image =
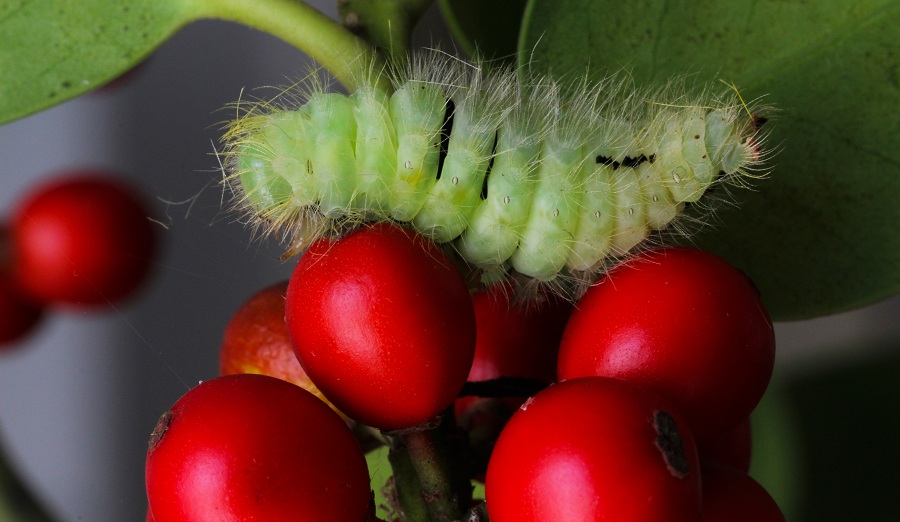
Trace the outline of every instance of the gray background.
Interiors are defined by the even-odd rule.
[[[117,90],[85,96],[40,114],[0,127],[0,208],[6,212],[37,180],[75,167],[102,167],[130,177],[148,196],[160,219],[161,249],[152,278],[136,298],[114,309],[99,312],[59,311],[49,316],[40,329],[14,350],[0,355],[0,434],[13,462],[61,521],[115,521],[144,520],[143,466],[146,442],[158,416],[195,383],[216,376],[218,348],[226,321],[245,298],[263,286],[288,277],[292,265],[277,261],[281,251],[277,243],[257,241],[222,208],[222,192],[213,145],[226,114],[218,109],[237,98],[241,88],[288,83],[308,70],[306,57],[277,39],[225,22],[200,22],[185,29],[158,50],[131,81]],[[778,325],[778,378],[786,378],[821,371],[854,358],[876,357],[879,353],[845,347],[886,346],[879,341],[898,338],[900,299],[892,299],[864,310],[816,320]],[[426,43],[442,39],[436,11],[431,10],[431,28],[422,29],[418,39]],[[312,2],[333,16],[333,1]]]

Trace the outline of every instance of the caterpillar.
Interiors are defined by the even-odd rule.
[[[763,118],[748,108],[735,88],[717,96],[680,94],[661,102],[678,89],[671,87],[642,92],[615,77],[596,83],[583,78],[561,81],[512,69],[493,70],[436,52],[413,55],[405,65],[370,74],[389,74],[394,92],[384,92],[374,80],[350,94],[328,92],[317,83],[283,90],[275,100],[237,103],[241,110],[222,135],[225,178],[234,193],[237,208],[268,233],[278,233],[289,240],[288,256],[303,250],[313,239],[366,222],[388,220],[405,223],[437,242],[450,246],[467,264],[494,278],[510,275],[539,282],[588,281],[607,266],[667,230],[680,230],[675,224],[687,206],[698,203],[713,185],[764,175]]]

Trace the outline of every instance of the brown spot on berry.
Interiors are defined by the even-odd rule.
[[[149,442],[149,451],[152,452],[161,441],[166,433],[174,415],[172,411],[166,411],[159,419],[151,434]]]
[[[690,470],[690,466],[684,452],[683,441],[674,418],[666,412],[661,410],[655,410],[653,417],[653,424],[657,434],[655,444],[662,454],[668,470],[676,477],[680,479],[688,475]]]

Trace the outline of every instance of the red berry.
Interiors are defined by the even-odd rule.
[[[742,471],[727,466],[707,462],[702,466],[703,482],[703,506],[701,522],[785,522],[785,517],[772,497],[759,483]]]
[[[699,463],[693,437],[676,411],[670,408],[667,401],[625,381],[599,377],[590,377],[570,380],[553,385],[534,396],[513,416],[499,437],[489,464],[486,480],[486,501],[491,522],[563,522],[596,520],[631,522],[697,522],[701,507]]]
[[[505,377],[530,378],[550,384],[556,380],[556,364],[560,339],[571,310],[570,303],[549,294],[534,302],[514,302],[512,285],[499,283],[471,295],[476,321],[476,343],[474,359],[467,378],[467,382],[479,382]],[[474,397],[467,397],[456,400],[456,410],[459,415],[470,405],[478,400]],[[511,397],[504,400],[511,412],[518,408],[527,397]]]
[[[474,361],[468,377],[468,381],[480,381],[504,377],[521,377],[538,379],[550,383],[556,380],[556,363],[560,339],[572,306],[564,300],[551,296],[532,302],[517,303],[512,300],[512,288],[505,284],[496,284],[483,291],[476,292],[472,297],[476,319],[477,337]]]
[[[473,358],[475,338],[475,320],[469,295],[461,275],[434,243],[409,230],[383,223],[363,228],[337,241],[318,241],[311,246],[298,263],[289,283],[286,305],[286,320],[300,363],[322,392],[342,411],[359,422],[382,429],[400,429],[423,423],[450,406],[465,382]]]
[[[33,329],[43,316],[44,308],[41,304],[35,301],[24,292],[13,272],[9,240],[9,231],[4,227],[0,227],[0,348],[8,347],[28,333]]]
[[[5,347],[18,340],[33,329],[43,316],[43,307],[24,294],[17,281],[8,270],[0,269],[0,347]]]
[[[54,180],[35,189],[16,211],[12,226],[15,268],[24,288],[37,299],[50,303],[89,305],[101,305],[127,298],[143,280],[148,271],[154,249],[154,231],[147,212],[132,189],[113,178],[97,172],[76,172]]]
[[[730,466],[747,473],[750,468],[752,453],[752,431],[749,417],[723,436],[700,445],[698,449],[702,460]]]
[[[267,375],[285,380],[303,388],[320,398],[337,411],[318,389],[303,369],[296,357],[285,321],[285,298],[288,282],[284,281],[268,287],[256,293],[241,306],[228,323],[220,350],[220,375],[227,375],[249,373]]]
[[[571,309],[569,302],[551,295],[526,302],[516,302],[513,298],[515,289],[509,284],[495,284],[472,295],[477,335],[474,360],[467,379],[471,383],[506,377],[529,378],[549,384],[556,380],[556,362],[560,338]],[[490,397],[467,396],[455,400],[455,409],[459,425],[468,432],[474,462],[473,466],[476,478],[483,480],[488,458],[498,435],[509,418],[528,397],[522,396]]]
[[[146,461],[146,484],[149,504],[156,522],[233,521],[257,520],[270,522],[308,520],[362,522],[370,512],[371,497],[367,467],[360,447],[343,421],[321,401],[308,392],[283,380],[261,375],[244,374],[221,377],[202,383],[183,396],[161,418],[152,435]]]
[[[613,269],[580,300],[569,321],[561,344],[558,368],[560,380],[592,375],[621,378],[650,388],[672,399],[683,412],[698,440],[712,440],[732,429],[750,414],[764,393],[771,376],[774,362],[775,340],[772,324],[755,288],[745,275],[715,255],[695,249],[678,247],[658,250],[640,255]]]

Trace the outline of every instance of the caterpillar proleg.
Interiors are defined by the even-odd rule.
[[[636,92],[625,80],[612,78],[595,84],[583,79],[561,82],[515,70],[494,70],[433,52],[415,55],[402,67],[372,74],[390,74],[394,92],[379,91],[376,80],[347,96],[312,87],[302,94],[287,90],[279,97],[291,101],[244,103],[223,137],[226,179],[236,196],[236,205],[255,223],[289,239],[292,254],[300,251],[318,236],[370,221],[389,220],[402,222],[456,251],[469,264],[491,274],[519,274],[537,281],[589,280],[611,262],[673,228],[687,205],[698,203],[713,185],[759,175],[766,155],[760,130],[761,121],[732,88],[717,96],[706,93],[692,97],[669,86],[656,91]]]

